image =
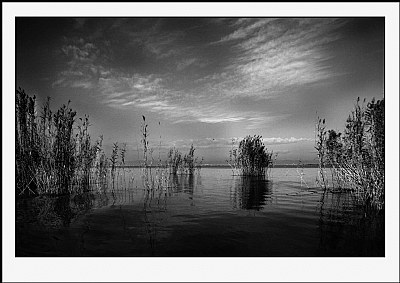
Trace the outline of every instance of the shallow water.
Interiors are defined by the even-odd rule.
[[[94,187],[92,192],[77,196],[43,197],[18,201],[16,207],[16,256],[191,256],[263,256],[384,256],[384,216],[366,217],[359,209],[355,209],[350,194],[325,193],[315,183],[318,169],[273,168],[267,181],[257,178],[233,176],[230,169],[203,168],[199,174],[175,176],[161,184],[155,182],[150,187],[143,182],[142,171],[138,168],[121,171],[117,182],[106,190]]]

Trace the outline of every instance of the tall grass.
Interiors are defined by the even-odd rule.
[[[120,156],[121,160],[120,165],[122,167],[123,175],[124,186],[126,187],[126,182],[125,165],[126,148],[126,143],[123,143],[121,148],[120,149]]]
[[[231,167],[235,175],[238,173],[244,176],[265,176],[268,170],[273,164],[273,157],[272,159],[273,151],[269,152],[265,146],[262,140],[261,136],[253,135],[255,136],[247,136],[240,141],[238,148],[235,148],[233,144],[230,153],[230,158],[227,162]]]
[[[113,148],[110,159],[111,165],[111,174],[112,188],[114,191],[115,181],[116,167],[118,160],[118,143],[114,143],[113,146]]]
[[[40,159],[41,154],[39,145],[40,143],[37,131],[37,122],[35,118],[35,96],[30,97],[22,90],[18,88],[16,99],[16,110],[15,114],[16,126],[15,132],[16,142],[16,186],[18,189],[17,194],[30,193],[36,194],[38,190],[38,185],[36,181],[36,169],[42,163]]]
[[[176,175],[180,169],[182,165],[183,161],[182,154],[179,150],[174,147],[169,150],[167,160],[167,165],[171,174]]]
[[[344,132],[340,133],[333,130],[325,130],[325,123],[319,119],[316,128],[316,147],[318,154],[321,173],[321,184],[326,188],[334,188],[337,190],[351,190],[357,203],[361,206],[367,209],[380,210],[384,208],[385,193],[384,184],[384,99],[375,101],[375,98],[366,104],[365,100],[361,103],[359,97],[346,122]],[[328,182],[327,173],[329,169],[331,173],[331,183]]]
[[[16,196],[21,196],[45,194],[67,194],[73,191],[86,190],[91,181],[91,172],[96,160],[101,146],[98,142],[92,144],[88,133],[89,121],[87,116],[76,121],[76,112],[72,110],[68,104],[61,107],[54,114],[51,110],[49,97],[38,114],[35,96],[31,97],[20,88],[16,92],[16,122],[15,126],[16,146]]]
[[[145,116],[142,116],[143,119],[141,127],[142,139],[141,141],[143,146],[143,164],[146,169],[149,165],[149,155],[149,147],[148,134],[149,136],[148,129],[148,123],[147,125]]]
[[[92,145],[90,136],[88,130],[90,125],[89,120],[89,116],[85,115],[84,119],[80,118],[78,120],[82,123],[77,125],[78,132],[76,135],[77,139],[76,144],[76,171],[79,174],[75,174],[77,179],[75,183],[78,183],[78,187],[88,187],[92,182],[91,178],[92,172],[92,168],[98,151],[100,150],[99,143],[97,142],[93,145]]]
[[[232,139],[231,149],[229,151],[229,160],[226,160],[230,167],[231,167],[233,175],[237,175],[237,172],[239,172],[241,167],[240,164],[238,153],[238,148],[237,148],[235,143],[236,141],[236,139]]]
[[[108,169],[109,165],[107,156],[106,155],[102,146],[103,140],[103,136],[101,135],[97,141],[95,146],[96,148],[96,154],[93,167],[95,171],[94,178],[96,181],[96,186],[98,191],[100,191],[106,189],[108,182]]]
[[[143,185],[146,191],[147,192],[154,193],[157,189],[160,193],[164,188],[168,188],[168,184],[167,175],[164,168],[160,166],[157,167],[153,173],[153,155],[152,157],[153,149],[149,145],[149,133],[148,126],[145,116],[142,116],[142,123],[141,128],[142,138],[141,142],[143,147],[143,158],[142,175],[142,179]]]
[[[194,156],[195,149],[192,143],[188,153],[184,155],[177,149],[175,147],[170,149],[168,153],[167,160],[167,167],[169,168],[170,174],[176,175],[177,174],[182,174],[193,175],[196,170],[200,171],[203,158],[200,162],[198,159],[199,158]]]

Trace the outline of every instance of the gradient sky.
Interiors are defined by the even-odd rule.
[[[278,162],[296,161],[311,162],[316,160],[314,145],[314,128],[317,115],[326,118],[328,127],[341,131],[357,97],[369,99],[383,97],[384,71],[384,18],[131,18],[16,18],[17,85],[37,96],[40,106],[51,95],[53,110],[70,100],[79,117],[88,114],[92,123],[91,132],[94,138],[103,133],[107,151],[113,142],[128,143],[128,160],[136,161],[142,115],[146,116],[150,132],[150,140],[157,156],[161,136],[162,154],[172,145],[186,151],[192,142],[196,148],[196,155],[204,158],[204,163],[225,163],[232,139],[256,134],[262,135],[268,148],[278,153]]]

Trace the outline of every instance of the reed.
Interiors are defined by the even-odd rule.
[[[120,155],[121,159],[120,166],[122,167],[123,175],[124,186],[126,187],[126,180],[125,163],[126,147],[126,143],[123,143],[121,148],[120,149]]]
[[[89,116],[85,115],[84,119],[79,118],[80,123],[77,128],[78,132],[76,135],[77,139],[76,146],[76,170],[78,173],[74,175],[76,175],[75,186],[78,185],[78,187],[87,190],[90,186],[93,181],[91,177],[92,173],[92,169],[97,153],[99,149],[98,142],[92,145],[90,136],[88,130],[90,125],[89,120]]]
[[[141,176],[142,182],[147,194],[153,195],[157,190],[160,195],[164,191],[168,190],[169,186],[169,174],[166,173],[166,168],[161,165],[160,158],[159,154],[159,166],[154,170],[152,170],[153,166],[153,149],[149,145],[149,131],[145,116],[142,116],[142,123],[141,128],[142,138],[141,142],[143,147],[143,161],[142,172]],[[161,136],[160,138],[160,144],[161,142]]]
[[[16,122],[15,126],[16,140],[16,193],[17,197],[24,196],[47,194],[68,194],[72,192],[79,192],[87,190],[92,182],[94,182],[92,169],[97,161],[101,146],[101,141],[92,145],[88,130],[89,126],[89,117],[80,118],[76,121],[76,112],[70,108],[70,102],[62,106],[54,114],[51,110],[49,97],[38,114],[35,96],[31,97],[20,88],[16,90]]]
[[[142,181],[143,185],[146,190],[147,191],[151,191],[154,186],[154,180],[152,176],[151,167],[149,163],[149,153],[151,153],[151,149],[149,147],[149,143],[148,139],[149,135],[148,126],[145,116],[142,116],[141,132],[142,136],[141,142],[143,147],[143,159],[142,176]]]
[[[95,176],[96,183],[97,189],[100,192],[106,190],[108,183],[108,177],[107,173],[109,165],[108,162],[108,158],[107,158],[103,148],[102,147],[103,137],[102,134],[96,142],[96,153],[94,162]]]
[[[194,157],[194,153],[195,149],[193,145],[194,144],[192,144],[189,150],[188,154],[185,155],[183,159],[184,161],[184,166],[183,166],[185,174],[192,175],[193,175],[195,171],[197,158]]]
[[[319,166],[319,172],[317,180],[318,184],[326,190],[327,188],[326,171],[325,166],[326,148],[327,130],[326,132],[325,120],[318,117],[317,120],[315,132],[315,148],[317,151]]]
[[[149,135],[148,130],[148,123],[147,125],[145,116],[142,116],[143,121],[142,122],[141,128],[142,140],[141,140],[143,147],[143,157],[144,167],[146,168],[149,166],[148,161],[149,146],[148,135]]]
[[[169,168],[170,174],[176,175],[181,167],[183,162],[182,153],[174,147],[175,148],[170,148],[167,159],[167,167]]]
[[[118,153],[118,143],[114,143],[113,146],[113,148],[110,159],[111,165],[111,174],[112,188],[114,191],[115,181],[116,167],[117,163]]]
[[[232,139],[231,149],[229,151],[229,159],[225,161],[229,164],[230,168],[231,166],[232,174],[235,175],[239,175],[240,168],[241,168],[239,160],[238,152],[238,148],[236,148],[236,139]]]
[[[199,158],[194,156],[195,148],[192,144],[187,154],[183,155],[179,150],[174,147],[169,150],[167,158],[167,167],[169,168],[170,174],[174,175],[181,174],[193,175],[197,169],[198,173],[201,169],[201,165],[203,160],[202,158],[200,162],[198,159]]]
[[[355,105],[348,118],[345,125],[345,129],[343,133],[339,133],[333,130],[326,131],[324,126],[317,125],[316,141],[322,178],[325,178],[324,185],[326,189],[330,187],[326,179],[327,171],[329,169],[331,173],[331,186],[337,190],[350,190],[352,193],[357,204],[368,210],[379,211],[384,209],[384,109],[384,99],[375,101],[374,99],[366,104],[364,100],[361,104],[359,97]]]
[[[232,148],[230,151],[230,158],[227,163],[231,166],[234,175],[238,172],[240,172],[240,175],[247,176],[265,176],[269,169],[273,164],[273,151],[269,152],[265,146],[262,140],[262,136],[255,135],[253,136],[247,136],[242,140],[240,142],[238,148],[234,148],[234,140],[233,143]]]
[[[37,126],[35,116],[35,96],[29,97],[21,88],[16,91],[16,109],[15,116],[16,122],[15,126],[16,148],[16,186],[18,195],[27,194],[36,194],[38,190],[38,185],[36,181],[36,169],[41,162],[40,158],[39,145],[40,144],[39,137],[37,133]]]

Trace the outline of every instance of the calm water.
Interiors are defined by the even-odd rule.
[[[269,180],[232,176],[231,169],[202,168],[201,173],[193,176],[176,176],[163,185],[154,182],[152,190],[145,189],[140,169],[125,169],[125,175],[121,171],[113,191],[111,186],[105,191],[99,188],[93,188],[93,192],[82,195],[53,198],[43,197],[18,201],[16,208],[16,256],[196,256],[291,256],[384,256],[384,215],[366,219],[363,213],[353,207],[350,194],[325,193],[315,185],[317,169],[273,168]]]

